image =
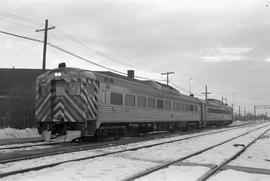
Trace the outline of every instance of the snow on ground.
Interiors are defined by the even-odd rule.
[[[209,178],[209,181],[269,181],[270,179],[270,175],[254,174],[243,172],[231,170],[226,170],[224,171],[223,171],[214,176]]]
[[[3,128],[5,129],[0,129],[0,139],[6,139],[15,138],[19,138],[36,137],[40,137],[36,128],[17,129],[11,128]]]
[[[206,167],[194,166],[196,167],[187,166],[183,167],[175,166],[171,166],[166,169],[163,169],[143,177],[135,180],[138,181],[163,181],[167,180],[174,181],[195,181],[198,177],[198,175],[201,175],[209,170],[210,169]]]
[[[230,163],[230,165],[235,165],[240,166],[251,167],[267,169],[270,169],[270,132],[267,133],[267,134],[258,140],[249,148],[238,158]]]
[[[3,180],[39,180],[58,177],[58,176],[63,180],[89,180],[89,178],[92,180],[118,180],[121,178],[135,174],[146,168],[152,167],[163,162],[174,160],[214,144],[221,141],[242,133],[253,128],[246,127],[236,130],[231,130],[227,132],[218,133],[217,135],[209,135],[205,136],[163,145],[131,151],[117,154],[100,158],[90,159],[82,161],[72,162],[59,165],[52,168],[8,177]],[[77,152],[58,155],[30,160],[26,160],[14,163],[9,163],[0,165],[0,173],[16,170],[22,168],[27,168],[48,163],[58,162],[60,161],[100,154],[101,153],[114,151],[141,146],[147,144],[152,144],[158,142],[158,140],[151,141],[140,143],[134,143],[123,146],[116,146],[108,148]],[[197,167],[197,172],[202,172],[201,168]],[[184,167],[179,169],[184,170]],[[257,125],[258,127],[263,125]],[[205,171],[204,167],[202,171]]]
[[[165,138],[157,140],[145,141],[146,142],[135,143],[124,145],[110,147],[106,148],[91,150],[69,153],[39,158],[35,159],[25,160],[13,163],[4,164],[0,165],[0,173],[5,172],[17,170],[23,168],[29,168],[34,166],[38,166],[51,163],[66,161],[71,159],[75,159],[87,157],[110,152],[117,151],[144,146],[157,143],[189,137],[191,136],[204,134],[206,133],[194,133],[196,134],[188,135],[178,136],[170,138]],[[202,138],[195,138],[178,142],[178,144],[174,143],[163,145],[156,147],[145,149],[138,150],[138,156],[134,155],[135,152],[132,152],[135,160],[135,158],[140,159],[144,158],[145,159],[155,159],[157,154],[163,156],[163,158],[169,153],[173,154],[168,154],[168,158],[172,159],[176,158],[174,154],[179,155],[177,152],[183,154],[183,153],[187,154],[192,151],[201,147],[202,145],[199,143],[210,142],[209,144],[218,142],[221,139],[225,139],[228,137],[232,137],[240,132],[244,132],[253,128],[247,127],[239,129],[235,130],[235,129],[229,131],[231,134],[227,132],[217,133],[221,136],[215,136],[211,135],[205,136]],[[164,148],[167,148],[165,152],[163,152]],[[154,155],[152,155],[153,152],[157,153]],[[192,142],[197,143],[198,144],[192,144]],[[188,147],[189,148],[184,149],[182,148]],[[262,126],[261,124],[257,126]],[[215,132],[214,130],[210,132]],[[197,141],[195,140],[200,139]]]
[[[207,164],[219,164],[229,158],[233,155],[235,154],[243,148],[242,146],[233,146],[236,144],[240,144],[247,145],[250,143],[261,134],[265,131],[270,128],[270,126],[267,126],[262,129],[255,131],[249,134],[242,137],[240,137],[225,144],[219,146],[201,154],[193,157],[185,161],[186,162],[194,163]]]

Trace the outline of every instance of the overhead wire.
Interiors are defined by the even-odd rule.
[[[75,39],[69,35],[68,35],[63,32],[62,31],[62,35],[63,35],[74,42],[75,42],[86,48],[91,51],[112,61],[127,65],[127,66],[135,68],[135,67],[127,63],[114,58],[102,52],[95,49],[91,48],[84,43],[83,43],[80,41]],[[121,72],[117,70],[112,69],[108,67],[98,64],[92,61],[75,54],[60,47],[52,44],[51,42],[50,45],[50,46],[55,48],[61,51],[78,58],[82,60],[87,61],[98,66],[106,69],[111,71],[126,75],[126,73]],[[33,24],[38,25],[42,24],[40,22],[33,19],[28,18],[12,14],[7,12],[1,11],[0,10],[0,14],[2,14],[2,16],[10,18],[11,17],[16,19],[17,20],[24,20],[32,23]],[[149,80],[156,81],[161,81],[159,80],[146,78],[146,77],[139,76],[135,76],[136,78]],[[27,37],[18,35],[16,36],[19,37],[27,39]],[[6,31],[5,34],[8,34]],[[30,38],[30,40],[34,40],[32,39]],[[39,40],[38,40],[39,42],[41,41]],[[11,32],[10,35],[12,34]],[[2,33],[4,33],[3,31]],[[49,43],[48,44],[49,46]]]
[[[95,65],[100,67],[111,71],[114,72],[124,75],[126,75],[127,74],[120,71],[110,68],[106,66],[101,65],[90,60],[76,54],[71,52],[51,43],[47,42],[48,45],[63,52],[68,54],[72,56],[87,62]],[[41,43],[45,42],[44,41],[32,38],[31,38],[24,36],[0,30],[0,34],[1,33],[9,35],[16,37],[25,39]],[[148,78],[138,76],[135,77],[149,80],[153,80]]]

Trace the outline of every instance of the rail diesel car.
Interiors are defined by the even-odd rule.
[[[191,125],[199,127],[229,125],[232,121],[232,108],[221,102],[213,99],[201,100],[195,97],[184,95],[172,87],[155,81],[145,81],[134,79],[134,71],[128,71],[128,76],[124,76],[110,72],[91,71],[75,68],[67,68],[63,62],[58,68],[46,72],[37,77],[36,82],[36,107],[35,114],[39,132],[47,140],[58,139],[64,141],[69,141],[86,137],[104,138],[112,136],[118,138],[123,135],[132,132],[166,131],[180,129],[185,129]]]

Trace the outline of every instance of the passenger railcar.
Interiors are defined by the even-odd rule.
[[[197,98],[180,94],[177,90],[170,86],[153,81],[143,81],[135,79],[133,71],[129,71],[127,77],[110,72],[96,72],[74,68],[66,68],[63,63],[59,68],[48,71],[38,77],[36,81],[36,119],[39,124],[38,131],[47,140],[54,138],[64,141],[70,141],[78,138],[92,136],[99,138],[110,136],[119,137],[124,134],[134,131],[145,132],[160,130],[165,130],[184,129],[191,124],[202,127],[209,123],[206,119],[210,119],[213,123],[219,121],[220,117],[216,117],[210,116],[209,111],[212,108],[217,108],[219,104],[214,104],[209,101],[203,102]],[[230,119],[227,116],[225,120]]]
[[[205,113],[206,115],[205,120],[206,126],[217,126],[228,125],[232,123],[233,117],[232,112],[232,108],[229,106],[218,100],[214,99],[207,99],[205,102]]]

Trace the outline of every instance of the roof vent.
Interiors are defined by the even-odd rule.
[[[60,63],[59,62],[58,68],[66,68],[66,63],[64,62]]]
[[[133,79],[134,79],[134,70],[128,70],[127,72],[128,78]]]

